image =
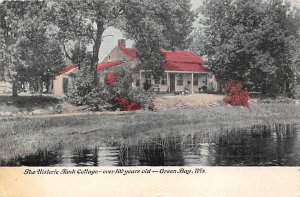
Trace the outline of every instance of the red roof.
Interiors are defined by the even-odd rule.
[[[65,67],[64,67],[62,71],[61,70],[60,74],[63,74],[77,67],[75,66],[77,65],[69,65]]]
[[[165,61],[170,62],[190,63],[194,63],[203,65],[206,63],[200,57],[189,51],[183,50],[185,51],[169,51],[161,50],[165,57]]]
[[[164,64],[163,66],[165,71],[197,71],[199,72],[206,71],[209,69],[205,66],[205,62],[198,56],[189,51],[167,51],[163,49],[161,49],[161,51],[164,55]],[[122,61],[118,61],[116,62],[109,62],[101,63],[97,64],[97,71],[99,71],[112,67],[125,63]],[[135,59],[138,57],[137,54],[136,50],[131,48],[120,48],[122,52],[123,52],[127,55]],[[74,65],[70,65],[66,67],[65,67],[61,73],[62,74],[67,72],[77,67]]]
[[[200,72],[209,70],[208,69],[208,68],[203,65],[205,65],[205,61],[203,60],[198,56],[191,52],[186,50],[182,51],[176,50],[178,51],[167,51],[163,49],[161,49],[162,54],[163,52],[164,58],[164,70],[169,71],[196,71]],[[120,50],[127,55],[135,59],[138,58],[136,50],[131,48],[126,48],[120,47]]]
[[[125,62],[119,61],[117,62],[108,62],[97,64],[97,71],[103,70],[108,68],[116,66],[121,64]]]
[[[136,50],[132,48],[128,48],[120,47],[120,50],[127,55],[132,58],[136,59],[138,57],[137,54]]]
[[[208,68],[204,66],[205,64],[204,60],[203,60],[198,56],[189,51],[167,51],[162,49],[161,51],[164,55],[164,66],[163,66],[165,71],[196,71],[200,72],[209,70],[208,69]]]
[[[165,71],[196,71],[200,72],[204,71],[208,71],[208,68],[202,65],[203,64],[191,63],[186,63],[170,62],[165,62],[163,67]]]

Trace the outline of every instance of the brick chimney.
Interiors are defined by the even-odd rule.
[[[118,43],[119,48],[126,48],[126,40],[124,39],[120,39],[119,38]]]

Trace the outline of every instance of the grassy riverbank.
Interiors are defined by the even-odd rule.
[[[77,116],[33,118],[21,118],[13,120],[0,120],[0,160],[7,160],[21,155],[33,153],[40,149],[49,149],[56,146],[62,145],[68,147],[91,147],[100,146],[106,143],[117,144],[121,146],[133,146],[143,144],[154,138],[168,138],[171,136],[188,136],[196,134],[208,134],[213,135],[222,132],[228,132],[235,128],[250,127],[254,125],[266,125],[299,123],[300,117],[300,105],[296,105],[292,103],[261,103],[252,105],[252,112],[240,107],[232,107],[224,105],[208,107],[188,108],[175,109],[155,112],[139,111],[128,114],[111,115],[107,114],[89,115]]]
[[[62,107],[61,104],[62,100],[51,95],[22,95],[15,97],[8,95],[0,95],[0,118],[3,117],[22,117],[28,115],[37,115],[45,113],[55,113],[60,112]]]

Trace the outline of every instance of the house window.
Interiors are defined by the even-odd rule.
[[[167,85],[167,74],[164,74],[162,78],[161,85]]]
[[[67,93],[68,91],[68,78],[63,78],[63,93]]]
[[[199,77],[198,74],[194,74],[193,79],[193,84],[194,86],[198,86],[198,81]]]
[[[156,85],[159,85],[160,83],[160,79],[156,79],[155,82]]]
[[[183,85],[183,75],[182,74],[178,74],[177,77],[177,85],[180,85],[178,86]]]

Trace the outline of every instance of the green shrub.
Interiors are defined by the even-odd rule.
[[[117,81],[111,86],[107,86],[106,84],[106,87],[112,96],[116,96],[125,98],[129,98],[128,96],[131,94],[132,88],[131,84],[133,80],[132,77],[131,72],[128,70],[121,68],[119,68],[115,70],[115,71],[117,75]]]
[[[292,97],[294,99],[300,99],[300,85],[295,85],[295,87],[293,87],[293,90],[290,97]]]
[[[139,103],[143,109],[153,109],[153,106],[154,94],[151,88],[147,90],[141,89],[133,89],[131,85],[133,81],[131,72],[132,71],[120,68],[116,70],[117,74],[117,81],[113,86],[109,87],[108,87],[110,92],[113,97],[115,96],[128,99]]]
[[[99,82],[96,86],[93,82],[93,76],[91,72],[88,72],[88,69],[82,69],[76,73],[73,77],[70,84],[67,95],[70,103],[77,106],[79,106],[86,105],[90,107],[88,109],[95,111],[101,111],[108,107],[109,107],[109,102],[111,98],[109,92],[102,83]]]
[[[59,103],[55,105],[53,111],[55,113],[62,113],[63,111],[63,107],[62,103]]]
[[[112,106],[110,102],[112,97],[111,96],[110,92],[102,85],[104,84],[98,84],[98,86],[93,88],[90,93],[89,93],[85,96],[86,100],[86,105],[88,105],[90,110],[95,111],[101,111],[106,110],[111,108]]]
[[[112,102],[112,98],[117,97],[121,98],[125,98],[139,103],[143,109],[153,109],[153,103],[154,95],[150,88],[148,91],[142,89],[134,90],[131,85],[132,81],[133,81],[131,71],[124,69],[120,68],[115,71],[117,74],[117,81],[111,86],[106,85],[99,81],[96,87],[93,83],[93,79],[92,75],[88,73],[83,71],[79,71],[73,78],[70,84],[67,96],[70,103],[77,106],[85,105],[89,106],[89,109],[93,111],[114,110],[115,108]]]
[[[72,82],[69,86],[68,92],[67,95],[70,103],[77,106],[83,105],[87,104],[86,96],[93,90],[93,86],[92,83],[91,78],[83,76],[80,72],[79,76],[75,77],[72,78]]]

